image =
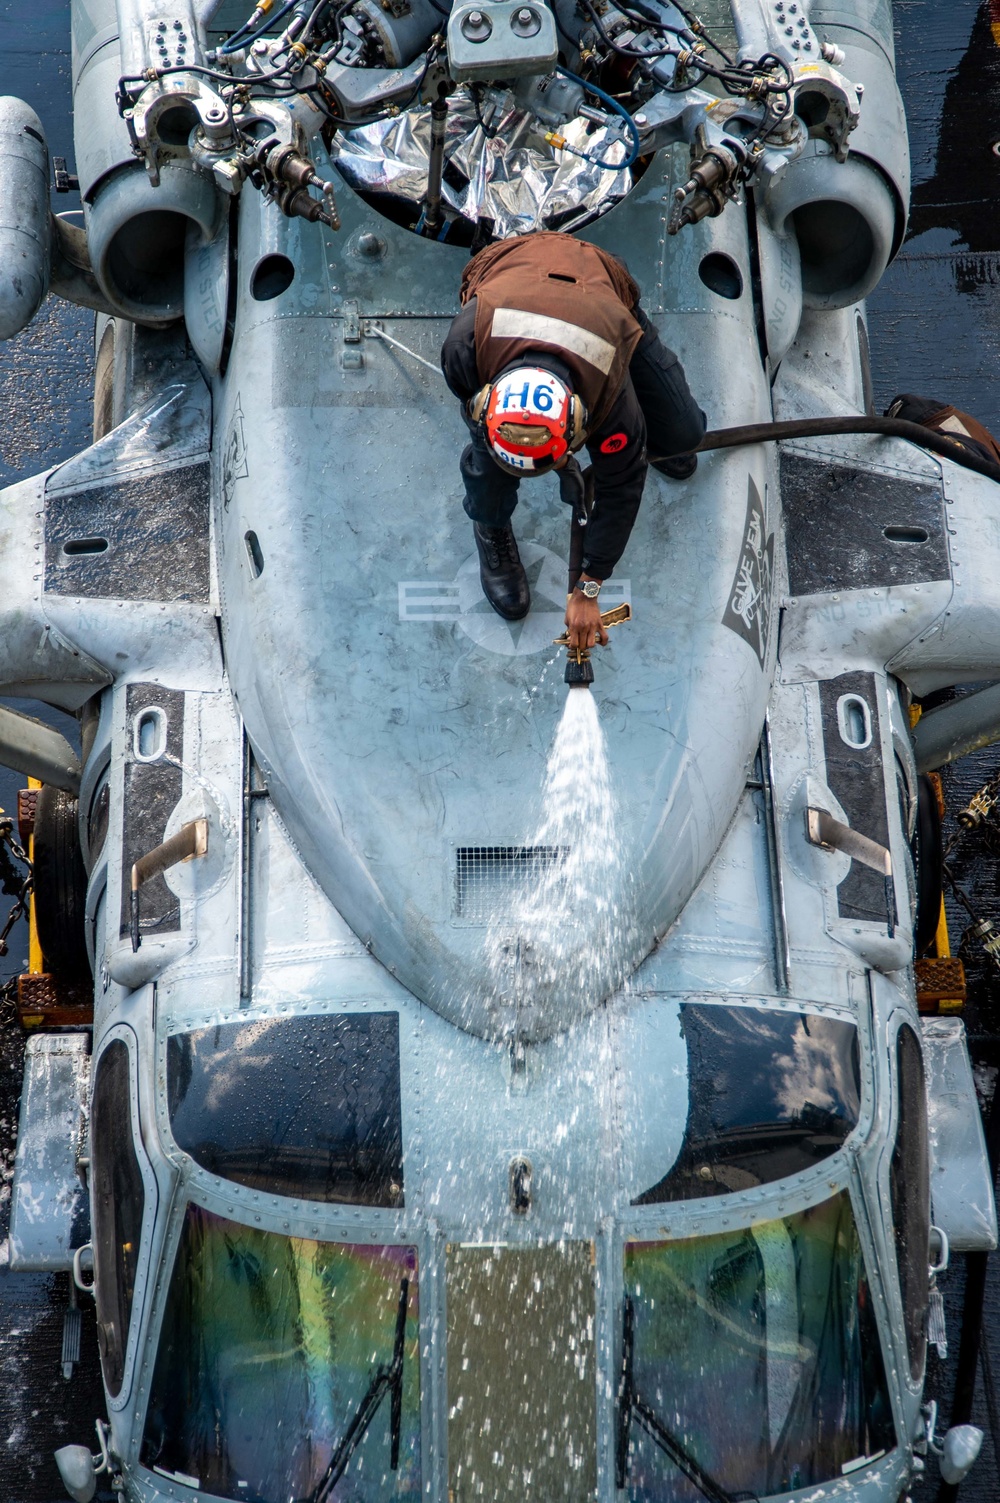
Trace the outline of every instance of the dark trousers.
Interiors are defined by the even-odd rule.
[[[690,393],[680,360],[665,345],[640,307],[634,311],[644,333],[632,356],[626,386],[605,425],[611,432],[618,425],[617,416],[620,407],[627,424],[628,409],[637,402],[645,422],[647,451],[656,459],[692,451],[705,433],[706,418]],[[465,487],[464,510],[473,521],[490,528],[508,526],[517,504],[519,480],[495,463],[478,425],[472,429],[472,440],[461,455],[460,468]]]

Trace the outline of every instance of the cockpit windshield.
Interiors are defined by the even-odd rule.
[[[623,1363],[618,1405],[618,1469],[629,1499],[649,1503],[691,1503],[707,1497],[764,1497],[841,1478],[896,1445],[886,1378],[860,1242],[847,1192],[805,1211],[742,1229],[672,1242],[629,1242],[624,1257]]]
[[[414,1247],[319,1242],[245,1227],[192,1204],[187,1209],[162,1326],[141,1453],[144,1466],[177,1482],[223,1498],[255,1503],[320,1503],[344,1496],[361,1503],[420,1496],[421,1467],[417,1252]]]

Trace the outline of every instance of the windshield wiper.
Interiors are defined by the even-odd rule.
[[[626,1487],[631,1426],[633,1419],[711,1503],[738,1503],[747,1499],[757,1503],[757,1495],[751,1492],[730,1493],[721,1486],[686,1449],[639,1394],[635,1386],[633,1366],[634,1346],[634,1303],[627,1295],[624,1304],[622,1365],[617,1404],[616,1447],[616,1484],[619,1491]]]
[[[379,1364],[343,1436],[334,1451],[324,1475],[305,1503],[327,1503],[331,1493],[343,1475],[356,1449],[360,1445],[386,1394],[390,1393],[390,1469],[398,1470],[402,1416],[402,1390],[409,1280],[404,1278],[400,1285],[392,1360],[390,1364]]]

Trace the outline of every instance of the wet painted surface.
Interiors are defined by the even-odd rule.
[[[895,7],[899,76],[909,115],[914,168],[914,211],[909,240],[870,304],[872,362],[879,410],[899,391],[918,392],[964,408],[1000,433],[1000,216],[996,208],[1000,178],[1000,49],[992,36],[989,5],[970,0],[897,0]],[[92,1305],[84,1308],[83,1362],[71,1384],[63,1383],[59,1364],[66,1278],[10,1275],[0,1265],[0,1503],[53,1503],[63,1495],[50,1454],[56,1445],[93,1439],[93,1417],[102,1412]],[[93,316],[51,300],[27,332],[0,350],[4,421],[0,436],[0,484],[68,457],[89,440]],[[0,0],[0,92],[22,96],[40,113],[54,154],[72,157],[69,100],[69,0],[38,0],[30,12]],[[987,1290],[989,1315],[974,1419],[988,1431],[984,1453],[960,1495],[969,1503],[984,1503],[997,1497],[1000,1436],[990,1434],[990,1421],[1000,1426],[996,1401],[986,1402],[1000,1376],[1000,1279],[994,1259]],[[0,1241],[5,1235],[22,1065],[22,1043],[4,1013],[0,1028]],[[987,1069],[1000,1059],[994,1021],[1000,1001],[1000,974],[974,958],[968,963],[974,996],[967,1018],[979,1060]],[[983,835],[967,845],[960,872],[982,911],[997,916],[1000,842]],[[959,1336],[964,1259],[959,1256],[945,1284],[952,1358],[946,1368],[931,1355],[928,1387],[948,1415]],[[998,763],[989,752],[948,779],[950,806],[959,809]],[[21,925],[0,965],[0,982],[23,968],[28,939]],[[12,810],[21,778],[0,773],[0,805]],[[938,1484],[933,1466],[922,1497],[932,1498]],[[58,212],[74,207],[75,195],[55,199]],[[951,914],[956,940],[966,921]]]

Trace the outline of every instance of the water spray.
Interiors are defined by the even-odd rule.
[[[569,558],[568,593],[572,595],[582,571],[585,531],[593,511],[594,499],[594,482],[592,466],[583,471],[575,457],[571,457],[559,472],[561,499],[571,506],[572,512]],[[590,688],[594,681],[594,671],[589,649],[569,646],[568,630],[555,640],[556,644],[567,647],[567,662],[563,681],[569,686]],[[602,625],[606,628],[629,621],[631,617],[630,605],[625,603],[601,614]]]

